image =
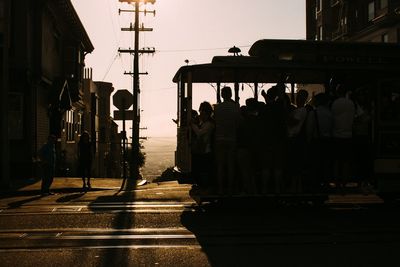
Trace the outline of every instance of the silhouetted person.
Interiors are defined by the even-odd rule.
[[[82,178],[83,184],[83,190],[90,190],[91,188],[90,177],[91,177],[92,155],[92,147],[89,134],[85,130],[81,135],[80,139],[78,143],[78,167],[79,173]]]
[[[56,136],[54,135],[49,135],[48,138],[47,143],[42,146],[38,152],[38,156],[41,163],[42,176],[41,191],[41,195],[48,195],[53,194],[49,191],[54,178],[55,173],[56,159],[56,152],[55,148]]]
[[[261,144],[262,148],[262,171],[262,190],[264,194],[270,191],[269,186],[272,180],[274,183],[274,192],[278,193],[282,192],[284,179],[283,172],[286,160],[287,140],[287,118],[288,108],[290,104],[286,102],[286,97],[279,86],[272,86],[266,93],[263,89],[261,93],[264,98],[266,103],[263,110],[260,113],[262,124],[261,130],[262,132],[262,140]]]
[[[341,85],[338,85],[336,93],[338,97],[332,104],[331,109],[333,117],[333,142],[335,153],[334,164],[334,168],[336,179],[336,184],[339,190],[346,186],[347,179],[350,174],[350,169],[352,157],[352,137],[353,125],[355,114],[355,103],[347,96],[345,88]]]
[[[228,194],[233,194],[234,187],[235,169],[236,149],[237,129],[239,121],[240,111],[239,105],[231,99],[232,97],[232,91],[230,87],[223,87],[221,91],[221,95],[223,99],[222,103],[216,105],[215,110],[215,121],[216,125],[215,140],[215,149],[217,168],[217,175],[219,194],[223,194],[227,188]]]
[[[241,177],[240,182],[242,189],[242,193],[253,194],[257,193],[256,190],[256,172],[259,168],[261,132],[260,130],[261,124],[258,113],[259,105],[258,101],[254,98],[250,98],[246,100],[246,106],[241,106],[241,116],[238,128],[237,137],[237,162]]]
[[[312,167],[312,178],[316,186],[319,181],[327,189],[330,181],[329,180],[332,176],[332,140],[333,118],[329,105],[330,101],[329,95],[326,93],[318,93],[313,99],[316,108],[310,112],[306,122],[307,122],[307,132],[309,157],[307,159]]]
[[[373,163],[372,159],[371,124],[372,119],[371,110],[367,96],[366,89],[360,89],[355,92],[353,99],[355,103],[355,117],[353,125],[353,135],[354,169],[354,174],[361,189],[364,190],[369,190],[371,185],[372,180],[371,180],[373,171],[372,169]],[[367,194],[367,191],[363,192]]]
[[[302,89],[297,92],[296,97],[296,108],[289,113],[289,123],[288,127],[289,145],[289,161],[290,171],[291,189],[297,192],[301,192],[303,189],[302,181],[305,176],[306,172],[306,151],[307,147],[306,143],[307,139],[306,134],[306,121],[308,114],[308,109],[306,108],[306,104],[308,97],[308,92]]]
[[[197,184],[201,186],[203,189],[210,186],[211,179],[213,167],[213,137],[215,126],[215,124],[212,118],[212,114],[213,112],[212,107],[209,102],[201,102],[199,109],[199,123],[192,122],[191,126],[195,136],[195,143],[191,146],[195,149],[192,150],[192,170]]]

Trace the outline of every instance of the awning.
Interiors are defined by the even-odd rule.
[[[67,80],[65,79],[57,79],[53,82],[52,95],[50,105],[54,112],[54,110],[56,110],[61,113],[65,112],[66,110],[70,110],[72,107],[72,102],[69,90],[69,85]]]

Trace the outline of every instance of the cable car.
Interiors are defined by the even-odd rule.
[[[287,93],[293,101],[296,91],[296,87],[312,88],[314,86],[327,93],[331,93],[336,84],[345,84],[350,92],[358,91],[363,93],[370,108],[371,121],[368,130],[368,141],[371,145],[371,171],[378,195],[387,200],[397,198],[400,194],[400,44],[348,42],[332,42],[297,40],[266,40],[258,40],[251,47],[247,56],[215,56],[211,63],[182,66],[176,73],[172,80],[177,84],[177,146],[175,154],[175,169],[183,182],[191,182],[192,170],[192,137],[191,125],[193,105],[193,93],[197,90],[204,90],[204,85],[209,84],[216,88],[215,103],[220,103],[221,87],[227,84],[231,84],[234,90],[234,101],[239,102],[241,85],[245,84],[252,85],[254,99],[260,101],[260,87],[270,84],[284,83],[288,89]],[[311,194],[326,199],[327,193],[321,191]],[[312,196],[304,193],[290,194],[296,197]],[[207,195],[202,195],[202,200],[207,199]],[[283,197],[280,194],[273,197]]]

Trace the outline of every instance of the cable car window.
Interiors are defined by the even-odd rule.
[[[383,83],[381,89],[381,94],[379,106],[380,106],[380,119],[384,122],[400,123],[400,83]]]

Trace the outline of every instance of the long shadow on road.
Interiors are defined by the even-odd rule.
[[[113,266],[131,266],[129,259],[129,248],[111,248],[102,250],[102,254],[99,258],[100,262],[96,264],[93,263],[93,266],[102,266],[106,267]],[[100,196],[89,205],[89,209],[91,209],[95,212],[99,212],[94,208],[95,205],[103,203],[118,202],[124,204],[129,204],[133,202],[135,197],[136,180],[128,179],[125,186],[125,190],[119,192],[114,195],[108,196]],[[117,212],[113,218],[111,225],[111,229],[117,229],[121,230],[133,228],[135,222],[134,213],[130,212]],[[105,240],[103,242],[103,247],[107,247],[111,244],[109,241]]]
[[[184,212],[181,217],[181,221],[184,226],[196,235],[197,240],[201,246],[202,250],[207,256],[211,266],[392,266],[397,262],[398,248],[400,244],[400,209],[382,205],[362,208],[358,209],[348,208],[333,209],[327,206],[317,207],[309,205],[292,205],[264,203],[222,203],[206,205],[194,212],[190,211]]]

